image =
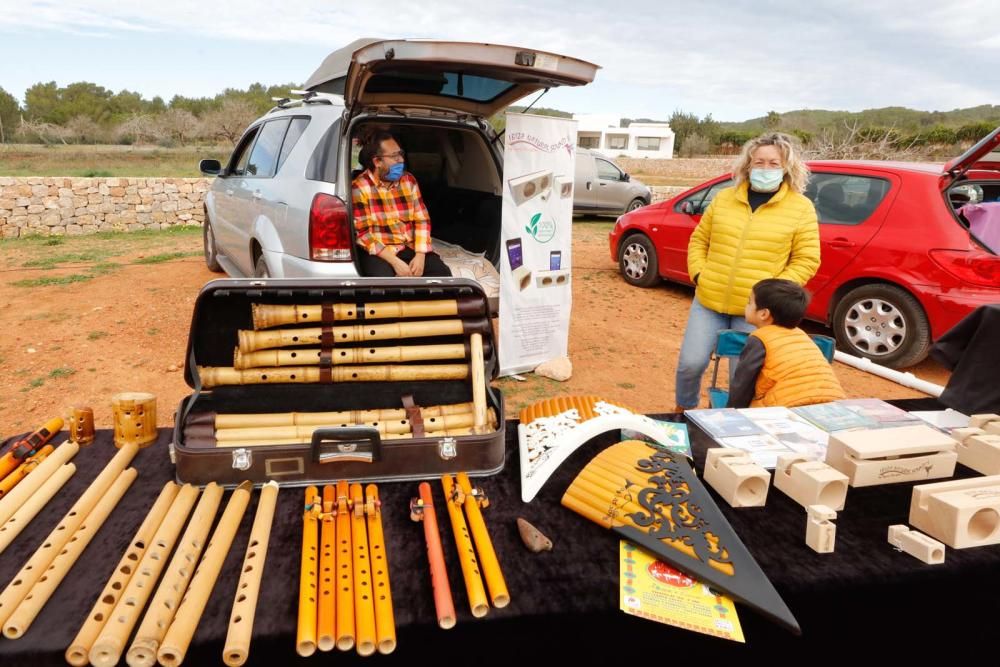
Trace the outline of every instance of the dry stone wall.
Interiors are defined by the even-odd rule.
[[[77,235],[108,231],[132,231],[163,228],[178,225],[201,225],[204,220],[203,200],[212,178],[146,178],[0,177],[0,238],[14,238],[33,235]]]

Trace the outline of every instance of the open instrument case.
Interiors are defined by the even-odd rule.
[[[430,479],[446,473],[495,474],[504,466],[504,418],[502,394],[488,385],[497,372],[497,353],[486,294],[475,281],[453,278],[332,280],[216,280],[205,285],[196,300],[187,348],[184,380],[195,390],[178,406],[170,451],[179,482],[234,484],[246,481],[302,485],[340,480],[369,481]],[[386,379],[371,382],[370,374]]]

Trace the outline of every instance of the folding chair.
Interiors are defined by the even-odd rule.
[[[712,381],[708,391],[711,408],[724,408],[728,400],[728,389],[718,388],[718,374],[721,358],[725,357],[730,359],[730,364],[740,356],[750,334],[746,332],[727,329],[719,332],[715,349],[712,355]],[[829,336],[814,334],[809,335],[827,360],[832,363],[835,350],[835,340]]]

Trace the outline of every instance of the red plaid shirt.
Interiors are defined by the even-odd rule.
[[[357,176],[352,184],[353,219],[357,234],[357,243],[372,255],[377,255],[387,246],[411,247],[416,252],[427,253],[432,251],[430,232],[430,217],[423,203],[419,187],[413,175],[406,171],[398,182],[387,185],[377,182],[367,170]]]

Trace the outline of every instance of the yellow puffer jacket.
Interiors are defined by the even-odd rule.
[[[754,284],[762,279],[773,278],[789,279],[803,286],[816,272],[820,263],[819,230],[814,206],[808,198],[791,190],[786,181],[770,200],[752,212],[747,198],[748,184],[744,182],[738,186],[724,189],[712,201],[690,239],[687,258],[689,274],[693,281],[697,275],[696,297],[702,305],[717,312],[733,315],[742,315]]]
[[[777,406],[792,407],[841,400],[846,396],[831,366],[813,340],[802,329],[768,325],[754,331],[751,335],[761,340],[765,348],[765,359],[755,385],[755,395],[749,407],[770,407]]]

